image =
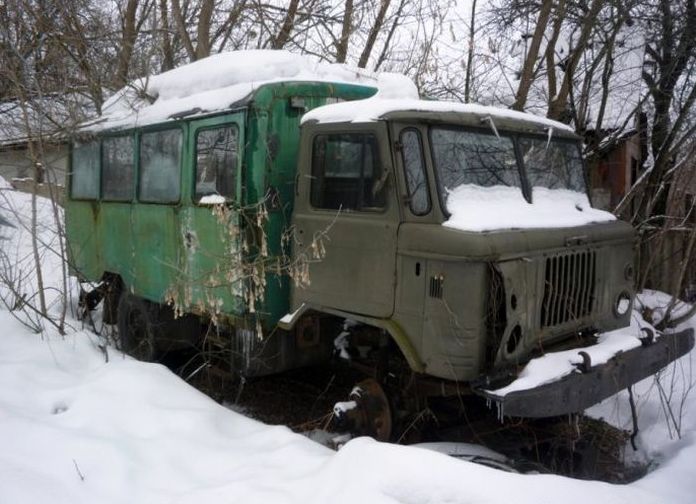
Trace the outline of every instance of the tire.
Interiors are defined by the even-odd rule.
[[[147,301],[129,293],[124,289],[121,293],[118,305],[117,320],[118,337],[116,343],[118,349],[141,361],[151,362],[157,359],[156,312]]]

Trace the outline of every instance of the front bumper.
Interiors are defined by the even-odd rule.
[[[688,329],[678,333],[664,334],[654,341],[646,339],[642,346],[617,354],[604,364],[593,366],[589,363],[576,371],[553,382],[528,389],[510,392],[501,397],[486,389],[491,387],[482,383],[474,387],[474,392],[497,404],[502,416],[536,418],[542,418],[580,412],[610,396],[661,370],[670,363],[689,352],[694,347],[694,329]]]

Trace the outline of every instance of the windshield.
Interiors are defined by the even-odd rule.
[[[582,161],[578,143],[570,139],[550,136],[512,135],[501,131],[497,136],[494,131],[464,129],[451,127],[432,127],[430,137],[434,163],[440,194],[444,203],[455,188],[467,185],[487,188],[498,187],[519,188],[519,195],[523,198],[521,178],[515,147],[516,142],[524,167],[524,173],[534,198],[533,188],[564,189],[586,193]]]
[[[577,142],[563,139],[553,139],[549,142],[547,137],[520,137],[518,142],[530,187],[542,187],[550,189],[567,189],[585,193],[585,184],[583,172],[583,166]]]
[[[521,187],[521,181],[512,137],[502,134],[498,137],[492,133],[458,129],[435,127],[431,129],[431,144],[440,192],[443,197],[450,191],[463,184],[468,184],[486,187],[499,186]]]

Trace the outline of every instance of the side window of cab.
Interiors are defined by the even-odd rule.
[[[411,212],[415,215],[421,216],[429,213],[431,205],[426,168],[423,153],[421,136],[418,130],[414,128],[407,128],[402,131],[400,135],[401,154],[407,189],[407,198]]]
[[[379,211],[386,207],[386,186],[388,172],[384,170],[380,158],[378,141],[375,135],[370,133],[343,133],[339,134],[321,134],[314,138],[312,149],[312,175],[310,200],[313,207],[320,209],[363,211]]]

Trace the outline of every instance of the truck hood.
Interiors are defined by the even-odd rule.
[[[498,260],[512,259],[536,254],[543,250],[568,248],[588,244],[619,244],[635,241],[635,231],[629,224],[622,221],[595,223],[575,227],[522,229],[491,231],[466,231],[437,224],[405,223],[400,225],[398,243],[399,253],[422,255],[443,259]]]

